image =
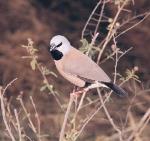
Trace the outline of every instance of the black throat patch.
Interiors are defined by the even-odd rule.
[[[53,50],[50,52],[54,60],[60,60],[63,56],[62,52],[59,51],[54,49],[55,50]]]

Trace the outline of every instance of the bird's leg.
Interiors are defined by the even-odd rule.
[[[95,83],[91,84],[92,83],[87,83],[86,87],[82,88],[82,90],[78,87],[75,86],[73,92],[73,93],[70,94],[72,95],[77,98],[77,97],[81,96],[79,95],[90,90],[91,89],[92,89],[100,87],[107,87],[105,85],[95,81]],[[76,89],[75,90],[75,88],[76,88]],[[76,90],[77,90],[77,91],[76,92]]]
[[[90,82],[86,82],[84,88],[83,86],[82,91],[79,87],[75,86],[74,87],[73,92],[70,94],[74,97],[75,97],[76,100],[80,95],[81,94],[85,93],[91,89],[97,87],[98,87],[98,82],[94,84],[93,84]]]
[[[69,94],[71,95],[69,96],[72,96],[75,103],[75,108],[77,104],[77,100],[78,96],[75,94],[77,89],[78,89],[78,87],[74,85],[73,92]]]
[[[75,93],[78,89],[78,87],[74,85],[73,90],[72,94],[73,93]]]
[[[81,89],[79,87],[75,86],[74,88],[76,88],[76,90],[75,91],[73,91],[73,95],[76,95],[78,98],[80,95],[81,94],[88,91],[89,89],[88,88],[91,84],[90,82],[85,82],[85,86]],[[77,90],[77,91],[76,91]]]
[[[79,97],[80,95],[81,94],[88,91],[87,90],[87,89],[84,88],[84,89],[76,91],[72,91],[74,92],[70,94],[73,95],[75,97]]]
[[[78,96],[77,93],[79,89],[79,87],[75,86],[74,85],[73,92],[71,94],[76,100]]]
[[[81,94],[85,92],[87,92],[87,90],[85,88],[81,90],[80,89],[80,88],[75,86],[72,93],[71,94],[73,97],[78,98],[80,95]],[[76,90],[77,90],[77,91],[76,92]]]

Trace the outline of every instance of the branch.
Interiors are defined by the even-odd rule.
[[[66,113],[65,114],[65,115],[62,127],[61,129],[59,141],[63,141],[65,130],[65,129],[69,115],[71,108],[74,98],[72,94],[70,94],[70,98],[69,102]]]
[[[16,140],[11,130],[11,128],[8,123],[6,115],[5,107],[4,100],[4,95],[8,87],[12,85],[13,82],[17,80],[17,78],[14,79],[10,82],[9,82],[7,86],[2,90],[2,87],[0,87],[0,97],[1,105],[2,117],[5,125],[10,137],[11,137],[12,141],[16,141]]]
[[[99,89],[97,87],[97,90],[101,103],[107,117],[113,127],[119,134],[120,141],[123,141],[122,136],[122,132],[121,131],[114,122],[109,113],[105,105],[102,97]]]
[[[142,128],[146,126],[144,125],[147,125],[150,119],[150,107],[142,118],[139,123],[136,127],[134,131],[132,133],[127,140],[128,141],[132,141],[137,137],[135,136],[139,133],[140,134],[143,130],[145,128]]]

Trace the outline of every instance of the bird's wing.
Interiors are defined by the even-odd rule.
[[[78,77],[83,78],[88,80],[101,81],[108,82],[112,81],[110,79],[104,71],[93,61],[87,56],[78,50],[72,47],[72,48],[68,54],[63,57],[63,68],[64,72],[66,72],[73,75],[77,75]]]

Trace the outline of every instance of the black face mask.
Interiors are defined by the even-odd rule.
[[[51,54],[54,60],[60,60],[63,56],[62,52],[59,51],[54,49],[55,50],[50,51]]]

